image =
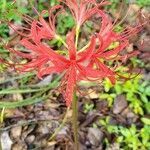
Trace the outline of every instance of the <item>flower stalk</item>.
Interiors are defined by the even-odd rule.
[[[74,146],[75,150],[79,150],[79,145],[78,130],[78,103],[76,93],[76,91],[74,91],[73,99],[72,104],[72,111],[73,109],[72,120],[73,131],[74,137],[74,144],[75,142]]]

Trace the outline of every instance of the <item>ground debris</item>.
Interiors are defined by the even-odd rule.
[[[9,133],[8,131],[3,131],[5,132],[2,132],[0,136],[2,137],[0,137],[1,145],[2,150],[11,150],[13,142],[10,138]]]

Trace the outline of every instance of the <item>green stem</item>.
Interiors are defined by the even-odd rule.
[[[74,139],[75,145],[74,146],[74,150],[79,150],[79,146],[78,131],[78,108],[77,103],[78,105],[77,100],[76,92],[74,92],[74,94],[72,106],[73,111],[72,122],[73,127]]]

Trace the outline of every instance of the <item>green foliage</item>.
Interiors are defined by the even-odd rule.
[[[130,149],[137,150],[139,147],[140,149],[141,144],[140,139],[139,141],[137,130],[135,126],[136,125],[132,125],[129,129],[123,127],[119,127],[119,132],[121,135],[118,139],[117,137],[117,141],[120,143],[125,143],[126,147],[125,145],[125,149],[127,149],[127,147],[132,148]]]
[[[123,32],[124,28],[120,25],[116,25],[114,31],[118,33]]]
[[[108,128],[110,124],[109,125],[110,117],[108,115],[106,118],[102,119],[99,120],[99,124],[104,127],[108,129]]]
[[[122,135],[117,138],[118,143],[122,144],[120,145],[125,145],[123,146],[125,150],[130,149],[135,150],[140,149],[144,149],[146,150],[147,146],[146,145],[144,146],[141,140],[140,141],[141,136],[139,132],[137,130],[135,126],[136,125],[132,125],[129,129],[123,127],[119,127],[119,134]]]
[[[58,48],[62,46],[63,45],[61,41],[56,39],[51,40],[49,43],[51,46],[57,46]]]
[[[70,14],[65,15],[67,14],[60,14],[57,19],[57,32],[60,34],[64,34],[62,35],[66,34],[66,32],[74,26],[74,20]]]
[[[108,102],[108,106],[111,107],[114,101],[114,99],[117,95],[114,93],[109,94],[107,93],[101,93],[99,97],[101,98],[99,99],[106,99]]]
[[[143,112],[145,108],[144,106],[148,104],[149,103],[148,100],[148,96],[150,96],[150,86],[148,82],[147,81],[143,81],[142,84],[140,81],[141,77],[139,76],[132,80],[128,80],[130,81],[125,82],[125,84],[123,84],[123,87],[121,92],[125,92],[126,94],[127,99],[130,103],[130,107],[132,107],[135,113],[143,114],[145,112]],[[117,92],[117,87],[116,90]],[[149,111],[148,109],[147,111]]]
[[[9,20],[15,20],[13,21],[20,22],[21,20],[21,15],[18,14],[24,14],[29,12],[30,11],[26,8],[28,7],[25,7],[21,6],[21,4],[18,0],[17,3],[12,3],[12,1],[8,2],[5,1],[7,0],[4,0],[0,1],[0,19],[4,20],[3,19],[7,20],[11,21]]]
[[[99,120],[98,125],[102,126],[101,127],[106,129],[109,133],[114,133],[112,132],[119,133],[119,131],[118,126],[114,125],[111,125],[110,122],[110,116],[106,116],[105,118]]]
[[[150,7],[150,0],[136,0],[136,3],[141,7]]]
[[[126,97],[129,103],[129,105],[133,110],[136,113],[142,115],[147,114],[145,113],[149,114],[150,112],[149,107],[150,109],[150,103],[148,100],[150,96],[150,85],[148,81],[145,81],[140,75],[135,78],[132,79],[125,82],[118,81],[114,87],[108,79],[107,78],[104,82],[104,88],[105,92],[100,94],[100,98],[108,100],[110,106],[112,105],[114,100],[117,95],[122,94],[126,95]],[[115,134],[116,138],[116,142],[120,145],[120,149],[127,150],[138,150],[136,149],[146,150],[150,149],[150,119],[145,117],[141,117],[141,123],[143,123],[143,125],[142,129],[138,129],[135,125],[133,125],[129,128],[124,127],[110,124],[110,118],[108,115],[105,119],[100,119],[98,125],[105,129],[111,134]],[[105,138],[105,144],[109,146],[109,141]]]
[[[143,146],[147,148],[148,149],[150,149],[150,126],[146,125],[141,129],[140,134],[140,138],[141,136]]]
[[[0,89],[1,91],[0,90],[0,95],[5,95],[9,94],[22,93],[20,94],[26,93],[30,93],[30,95],[33,91],[34,93],[34,95],[29,98],[25,98],[24,100],[17,101],[13,102],[15,101],[0,102],[0,107],[1,109],[6,108],[12,108],[21,107],[34,104],[42,101],[47,99],[49,96],[49,94],[46,95],[45,93],[51,89],[57,87],[59,83],[59,81],[61,77],[57,77],[54,81],[49,84],[45,86],[41,86],[41,87],[37,85],[33,85],[29,86],[30,85],[25,86],[25,84],[22,88],[20,85],[19,89],[15,88]],[[22,80],[25,77],[27,77],[27,75],[21,75],[21,76],[8,79],[9,80],[1,81],[0,84],[5,83],[9,81],[18,80],[18,79]],[[33,74],[28,74],[28,76],[33,76]]]
[[[109,106],[111,106],[115,97],[120,94],[125,94],[128,101],[129,101],[129,105],[133,110],[136,114],[140,114],[143,115],[145,110],[148,114],[150,111],[148,106],[150,106],[150,101],[149,103],[148,99],[150,95],[150,85],[148,81],[143,81],[141,76],[136,76],[138,77],[129,80],[123,83],[124,82],[119,81],[116,83],[114,87],[113,87],[108,79],[107,78],[104,82],[104,88],[106,93],[101,93],[100,96],[101,99],[107,99],[109,103]]]
[[[132,64],[133,64],[133,67],[139,67],[144,68],[145,67],[145,63],[141,60],[136,57],[134,57],[130,59]]]
[[[35,0],[29,0],[30,4],[35,7],[36,4],[37,6],[38,11],[42,12],[40,11],[45,10],[47,10],[51,7],[49,6],[54,6],[58,4],[59,4],[58,0],[47,0],[49,1],[45,0],[38,0],[38,3],[35,2]]]
[[[134,125],[133,124],[130,128],[126,128],[121,126],[118,127],[118,131],[116,132],[115,130],[111,132],[117,134],[118,134],[118,136],[116,140],[120,145],[122,147],[126,150],[130,150],[128,149],[135,150],[139,149],[144,150],[146,150],[150,148],[150,126],[144,126],[141,130],[137,130],[136,126]]]
[[[85,103],[84,106],[84,113],[87,113],[93,110],[94,108],[94,104]]]
[[[56,0],[50,0],[50,6],[54,6],[55,5],[60,3]]]
[[[29,11],[29,7],[20,6],[22,5],[21,2],[22,1],[16,1],[16,3],[12,3],[14,2],[12,1],[1,0],[0,3],[0,22],[1,20],[0,27],[0,37],[5,38],[9,37],[8,36],[9,30],[8,25],[5,24],[9,21],[12,21],[20,23],[22,19],[21,13],[22,14],[27,14]]]
[[[107,9],[115,10],[116,9],[119,2],[118,0],[110,0],[111,4],[112,5],[107,6]]]
[[[4,71],[6,68],[7,67],[3,64],[0,64],[0,73],[4,72]]]
[[[101,127],[106,129],[110,134],[114,134],[116,135],[116,139],[115,142],[118,143],[123,150],[136,150],[140,149],[142,150],[146,150],[150,148],[150,125],[145,124],[143,128],[139,130],[135,125],[131,125],[131,127],[127,128],[122,126],[112,125],[110,123],[110,118],[109,116],[107,117],[99,120],[99,124]],[[107,145],[109,145],[108,142],[107,140]]]
[[[141,121],[146,125],[150,125],[150,119],[144,117],[140,119],[142,120]]]
[[[57,24],[56,29],[59,35],[63,35],[61,36],[64,41],[65,41],[65,39],[64,35],[66,35],[68,30],[72,28],[74,25],[74,20],[70,14],[60,14],[57,18]],[[52,40],[51,40],[49,44],[52,46],[57,46],[59,49],[62,45],[62,41],[58,39],[54,39]]]
[[[8,36],[9,29],[7,25],[5,24],[0,24],[0,36],[3,38],[7,38]]]

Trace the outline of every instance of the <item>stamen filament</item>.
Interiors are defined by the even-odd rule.
[[[81,52],[88,48],[90,44],[90,41],[89,43],[79,50],[78,52]]]
[[[68,46],[61,36],[57,35],[55,36],[57,40],[59,40],[67,49],[68,47]]]
[[[79,34],[80,27],[81,26],[77,25],[76,30],[76,37],[75,46],[77,49],[78,44]]]

